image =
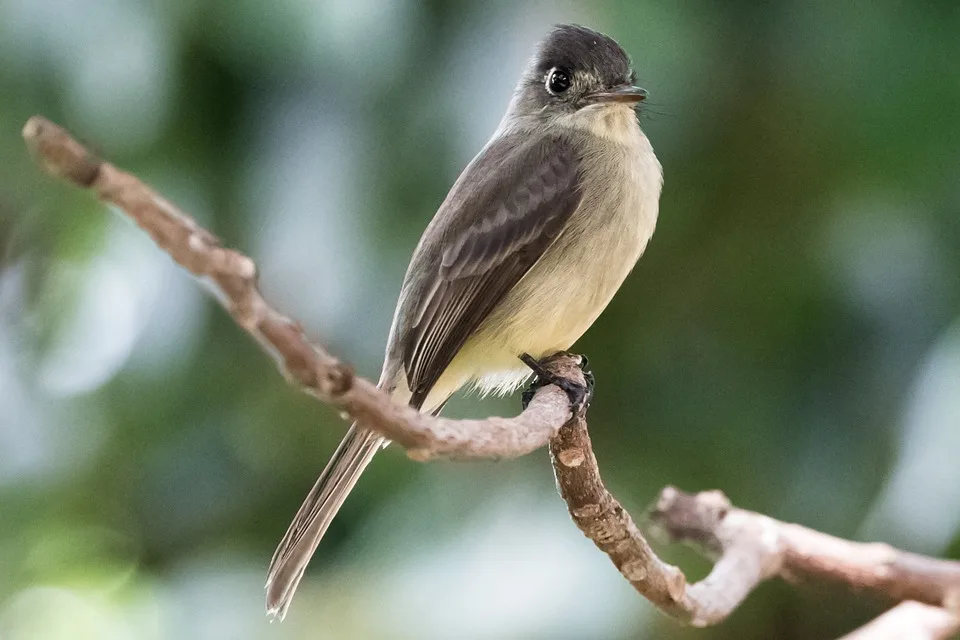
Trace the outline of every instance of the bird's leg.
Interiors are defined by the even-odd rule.
[[[520,359],[537,375],[521,396],[522,406],[525,410],[537,390],[545,386],[553,384],[563,390],[568,396],[573,414],[576,415],[588,408],[592,400],[595,384],[595,378],[588,368],[588,359],[584,356],[579,356],[580,360],[579,366],[583,373],[586,384],[582,385],[554,374],[547,370],[544,365],[559,357],[573,355],[566,352],[559,352],[538,361],[526,353],[520,354]]]

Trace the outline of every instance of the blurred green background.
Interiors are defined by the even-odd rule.
[[[544,452],[504,463],[415,464],[391,448],[372,465],[323,542],[285,624],[269,624],[263,613],[263,579],[274,546],[346,428],[334,412],[287,387],[266,357],[192,281],[133,227],[86,195],[43,176],[26,155],[19,132],[28,116],[42,112],[159,189],[223,238],[260,262],[264,295],[368,377],[376,377],[403,270],[419,235],[458,173],[495,129],[525,59],[551,24],[576,21],[610,33],[627,49],[651,98],[640,119],[666,170],[658,231],[636,271],[577,349],[589,355],[599,385],[589,424],[607,484],[637,516],[668,482],[689,490],[722,487],[736,504],[847,537],[884,540],[925,554],[960,556],[960,3],[660,3],[625,0],[592,3],[312,0],[0,0],[0,638],[346,638],[520,639],[833,638],[879,613],[885,603],[822,585],[765,584],[724,625],[703,632],[684,629],[654,611],[569,522]],[[451,416],[515,412],[518,399],[455,402]],[[698,577],[708,566],[690,552],[669,548],[665,555]]]

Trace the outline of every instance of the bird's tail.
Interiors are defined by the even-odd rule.
[[[375,433],[361,428],[354,423],[303,503],[274,554],[270,565],[266,587],[267,593],[266,602],[268,614],[283,619],[308,563],[327,529],[361,474],[384,443],[384,438]]]

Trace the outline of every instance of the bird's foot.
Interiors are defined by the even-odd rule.
[[[521,396],[522,406],[525,410],[539,388],[553,384],[563,390],[569,398],[573,415],[580,415],[589,407],[592,400],[595,384],[595,377],[588,368],[588,360],[586,356],[575,356],[567,352],[561,351],[538,361],[528,354],[521,354],[520,359],[537,375]],[[580,361],[578,365],[582,372],[586,383],[582,385],[552,373],[543,366],[559,357],[570,357],[579,357]]]

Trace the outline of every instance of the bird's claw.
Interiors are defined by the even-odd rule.
[[[581,415],[590,406],[595,386],[595,377],[588,369],[588,359],[584,356],[579,356],[580,360],[579,366],[584,376],[585,384],[581,385],[566,378],[553,374],[543,366],[558,357],[573,355],[566,352],[559,352],[539,361],[525,353],[520,356],[521,360],[535,373],[536,377],[522,394],[521,399],[523,409],[526,409],[536,392],[541,388],[552,384],[564,391],[568,397],[573,415]]]

